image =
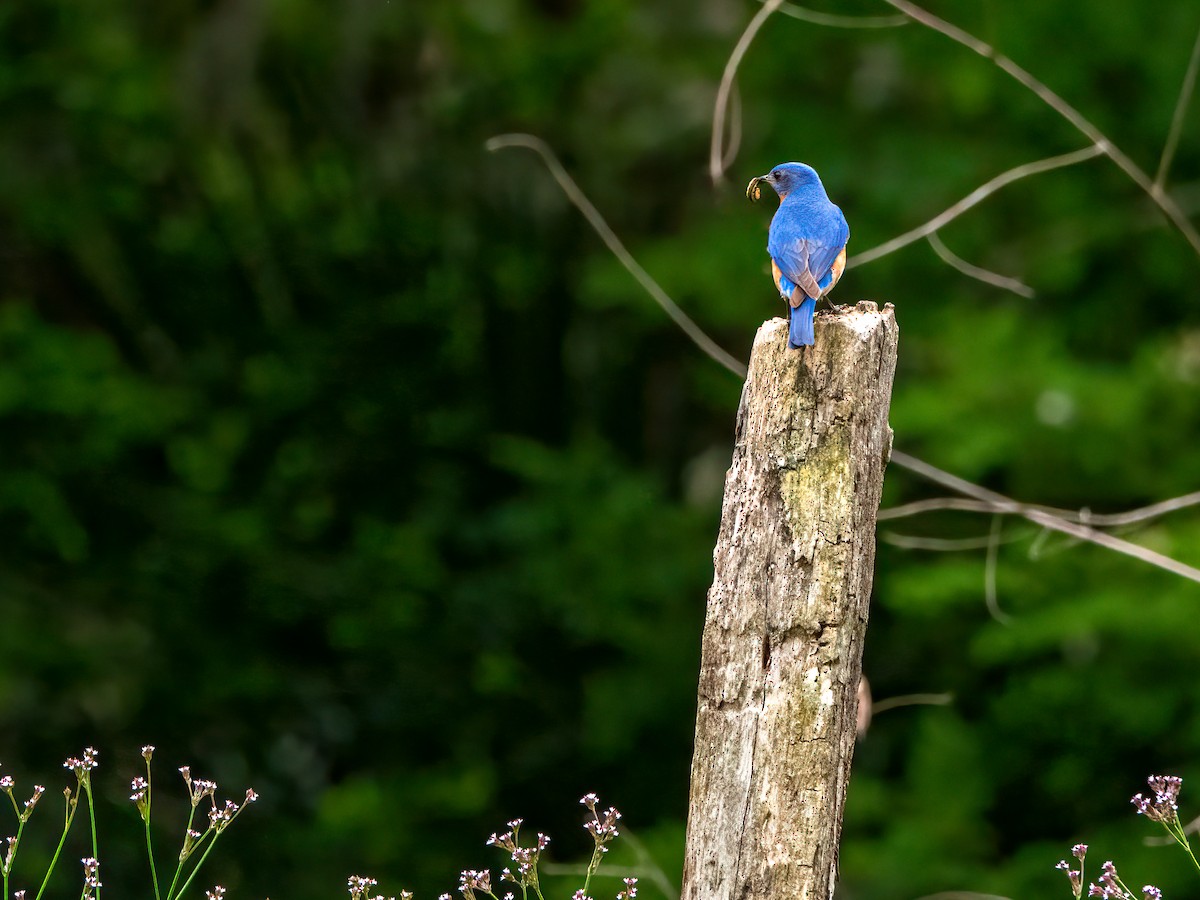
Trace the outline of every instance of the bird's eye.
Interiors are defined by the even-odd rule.
[[[774,170],[771,174],[773,178],[778,179],[782,178],[783,174],[781,170]]]

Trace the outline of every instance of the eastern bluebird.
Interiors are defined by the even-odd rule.
[[[752,178],[747,188],[747,197],[757,201],[761,192],[760,183],[765,182],[775,190],[781,201],[770,225],[767,249],[772,262],[773,278],[781,296],[789,305],[789,348],[796,349],[814,344],[813,318],[817,300],[830,291],[840,278],[845,267],[849,228],[842,211],[830,201],[817,173],[809,166],[795,161],[775,166],[769,174]]]

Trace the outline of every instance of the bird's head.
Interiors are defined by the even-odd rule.
[[[747,197],[752,200],[758,200],[761,194],[761,184],[766,183],[775,190],[781,200],[797,188],[808,185],[821,185],[820,180],[815,170],[806,164],[795,162],[788,162],[776,166],[768,173],[751,179],[747,188]]]

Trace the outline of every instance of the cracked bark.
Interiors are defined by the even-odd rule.
[[[682,900],[759,900],[794,897],[827,900],[834,891],[843,808],[855,735],[858,684],[874,562],[876,518],[892,436],[887,420],[899,334],[892,308],[863,301],[854,308],[816,317],[816,345],[799,352],[786,350],[787,323],[777,318],[758,330],[738,413],[735,449],[727,477],[704,633]]]

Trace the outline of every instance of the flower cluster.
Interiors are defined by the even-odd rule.
[[[192,780],[189,766],[182,766],[179,770],[190,792],[190,801],[193,808],[197,807],[206,796],[212,798],[215,806],[215,792],[218,784],[210,780],[200,779]]]
[[[89,747],[85,749],[82,759],[72,757],[67,759],[63,764],[64,768],[73,771],[81,782],[85,780],[89,772],[98,766],[97,758],[99,754],[94,748]]]
[[[1154,795],[1153,799],[1146,798],[1140,793],[1131,798],[1131,803],[1136,807],[1138,814],[1146,815],[1150,820],[1166,824],[1178,821],[1177,801],[1182,785],[1182,779],[1176,776],[1149,776],[1148,783]]]
[[[384,900],[383,895],[370,896],[369,891],[377,885],[377,880],[367,876],[351,875],[348,879],[348,888],[352,900]],[[413,894],[408,891],[401,891],[399,900],[412,900]],[[397,900],[394,897],[387,900]]]
[[[213,889],[213,890],[205,892],[208,900],[222,900],[226,891],[224,887],[217,884]]]
[[[537,868],[541,853],[549,845],[550,839],[547,835],[539,832],[533,845],[524,847],[519,844],[519,831],[523,820],[518,818],[508,822],[508,831],[500,835],[493,833],[486,841],[486,845],[495,846],[508,852],[511,860],[515,865],[515,872],[507,867],[502,870],[501,880],[511,882],[525,889],[538,884]],[[460,881],[459,891],[469,900],[474,895],[464,888],[465,879],[469,872],[463,872]]]
[[[499,881],[512,883],[520,889],[521,897],[530,900],[544,900],[539,881],[538,867],[542,853],[551,842],[550,837],[540,831],[529,845],[522,844],[520,833],[523,819],[509,820],[506,832],[490,834],[485,845],[497,847],[508,854],[513,866],[501,869]],[[599,797],[589,793],[579,801],[591,812],[591,818],[583,825],[594,841],[593,855],[587,867],[583,886],[574,893],[572,900],[594,900],[588,892],[591,880],[608,848],[607,844],[618,836],[617,824],[622,815],[615,807],[598,812]],[[458,891],[463,900],[515,900],[516,894],[511,890],[498,897],[490,870],[469,869],[460,873]],[[359,876],[351,876],[348,883],[352,900],[383,900],[383,897],[370,897],[369,893],[376,884],[375,880]],[[625,876],[623,889],[616,894],[616,900],[636,900],[638,879]],[[412,893],[401,891],[400,900],[411,900]],[[451,893],[443,893],[436,900],[453,900]]]
[[[39,785],[35,785],[33,793],[30,798],[23,803],[23,810],[19,815],[19,821],[22,823],[26,822],[32,813],[38,802],[45,791],[44,786]]]
[[[1056,868],[1067,872],[1071,885],[1073,896],[1078,900],[1082,895],[1084,861],[1088,846],[1084,844],[1075,844],[1072,849],[1072,856],[1079,861],[1079,868],[1075,869],[1065,860],[1060,860]]]
[[[592,836],[599,851],[605,854],[608,850],[606,844],[618,837],[617,822],[621,818],[621,814],[614,806],[601,813],[597,811],[598,797],[590,792],[579,801],[591,812],[593,819],[585,823],[584,827]]]
[[[81,860],[84,872],[84,887],[82,896],[84,900],[94,900],[101,886],[98,874],[99,864],[98,860],[92,857],[88,857]]]

